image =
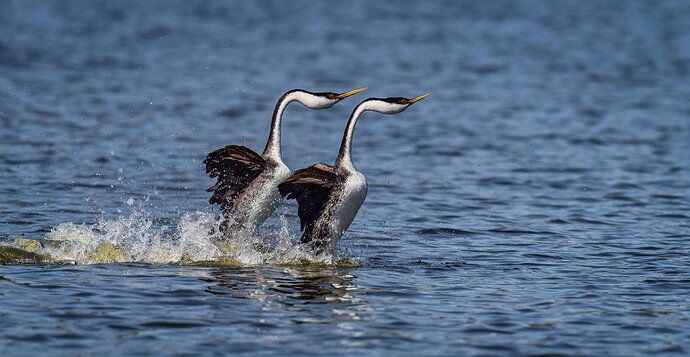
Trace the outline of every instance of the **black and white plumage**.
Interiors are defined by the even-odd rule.
[[[307,168],[296,171],[279,186],[280,194],[290,199],[296,199],[298,203],[298,213],[303,233],[300,239],[301,243],[311,245],[316,252],[332,251],[341,237],[353,221],[367,194],[367,184],[366,177],[354,168],[351,158],[351,145],[355,127],[358,119],[366,111],[373,111],[385,114],[396,114],[402,112],[412,104],[424,98],[430,94],[426,94],[417,98],[409,99],[400,97],[388,98],[371,98],[364,101],[355,108],[350,117],[344,133],[338,156],[334,166],[323,163],[319,163]]]
[[[204,161],[207,173],[213,178],[217,178],[216,184],[207,190],[212,193],[210,204],[219,204],[224,217],[222,228],[226,233],[257,228],[272,214],[283,199],[276,186],[290,175],[290,169],[282,162],[280,140],[281,136],[280,132],[282,116],[288,104],[296,101],[311,109],[328,109],[343,99],[367,89],[364,88],[340,94],[329,92],[313,93],[299,89],[288,91],[280,98],[273,113],[269,138],[263,153],[259,155],[247,147],[236,145],[229,145],[211,152]]]
[[[218,204],[222,205],[233,200],[253,181],[263,172],[267,165],[266,161],[260,156],[247,147],[236,145],[229,145],[209,153],[205,161],[207,174],[213,178],[219,177],[217,183],[207,190],[213,193],[210,199],[210,204]]]

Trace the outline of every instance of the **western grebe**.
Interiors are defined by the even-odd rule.
[[[355,169],[351,159],[351,145],[355,126],[359,117],[366,111],[373,111],[385,114],[396,114],[402,112],[414,103],[428,96],[430,92],[426,94],[412,99],[399,97],[385,98],[370,98],[362,102],[355,108],[350,117],[345,130],[337,159],[334,166],[323,163],[318,163],[310,167],[296,171],[289,178],[279,185],[280,194],[290,199],[296,199],[298,203],[298,213],[303,233],[300,239],[301,243],[310,245],[317,253],[327,250],[332,251],[339,240],[351,223],[365,199],[367,192],[367,186],[366,177]]]
[[[279,99],[274,109],[268,141],[262,155],[259,155],[247,147],[236,145],[229,145],[211,152],[204,161],[207,173],[213,178],[217,177],[217,183],[206,191],[213,193],[210,199],[210,204],[220,204],[223,216],[221,228],[225,233],[257,228],[271,215],[283,199],[276,186],[290,175],[290,170],[283,162],[281,157],[280,132],[282,115],[286,107],[292,102],[298,102],[309,108],[318,110],[330,108],[343,99],[367,89],[361,88],[341,94],[329,92],[313,93],[299,89],[290,90]]]

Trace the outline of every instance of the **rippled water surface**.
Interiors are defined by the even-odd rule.
[[[39,256],[79,264],[0,264],[0,353],[103,353],[174,354],[248,352],[253,354],[354,353],[420,355],[625,355],[690,353],[690,100],[690,5],[684,1],[359,2],[351,3],[261,2],[4,1],[0,12],[0,241],[25,249],[40,242]],[[294,202],[284,204],[258,235],[239,242],[236,255],[223,258],[210,242],[218,219],[205,191],[212,183],[201,166],[206,152],[233,142],[260,151],[265,143],[270,114],[278,97],[289,88],[342,91],[369,85],[368,96],[415,96],[431,90],[434,95],[396,116],[366,114],[358,126],[354,148],[355,165],[369,178],[369,196],[334,257],[310,258],[292,244],[299,234]],[[293,169],[334,160],[346,119],[361,94],[327,111],[309,111],[294,103],[285,114],[283,140],[285,162]],[[71,242],[67,248],[51,246],[56,241]]]

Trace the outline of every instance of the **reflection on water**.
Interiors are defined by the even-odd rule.
[[[296,314],[290,320],[296,323],[312,323],[339,324],[343,322],[362,320],[368,308],[362,300],[353,296],[359,289],[354,283],[355,277],[351,272],[330,268],[314,270],[279,269],[238,267],[231,269],[218,269],[210,272],[210,277],[200,279],[210,284],[206,291],[216,295],[240,299],[253,299],[259,301],[263,310],[273,309],[284,310],[290,314]]]

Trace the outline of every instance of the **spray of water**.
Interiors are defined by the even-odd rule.
[[[113,219],[100,218],[95,224],[89,225],[85,224],[63,223],[52,229],[41,243],[15,240],[15,247],[25,249],[30,245],[33,252],[56,262],[72,262],[78,264],[133,262],[157,264],[187,264],[244,265],[272,264],[281,265],[328,265],[349,266],[356,265],[355,261],[339,258],[335,255],[327,253],[316,255],[299,244],[294,232],[290,232],[286,218],[281,215],[277,228],[266,232],[237,232],[229,236],[225,236],[219,232],[219,216],[209,212],[195,212],[182,215],[176,227],[161,226],[155,223],[155,219],[142,208],[137,208],[129,214]]]

